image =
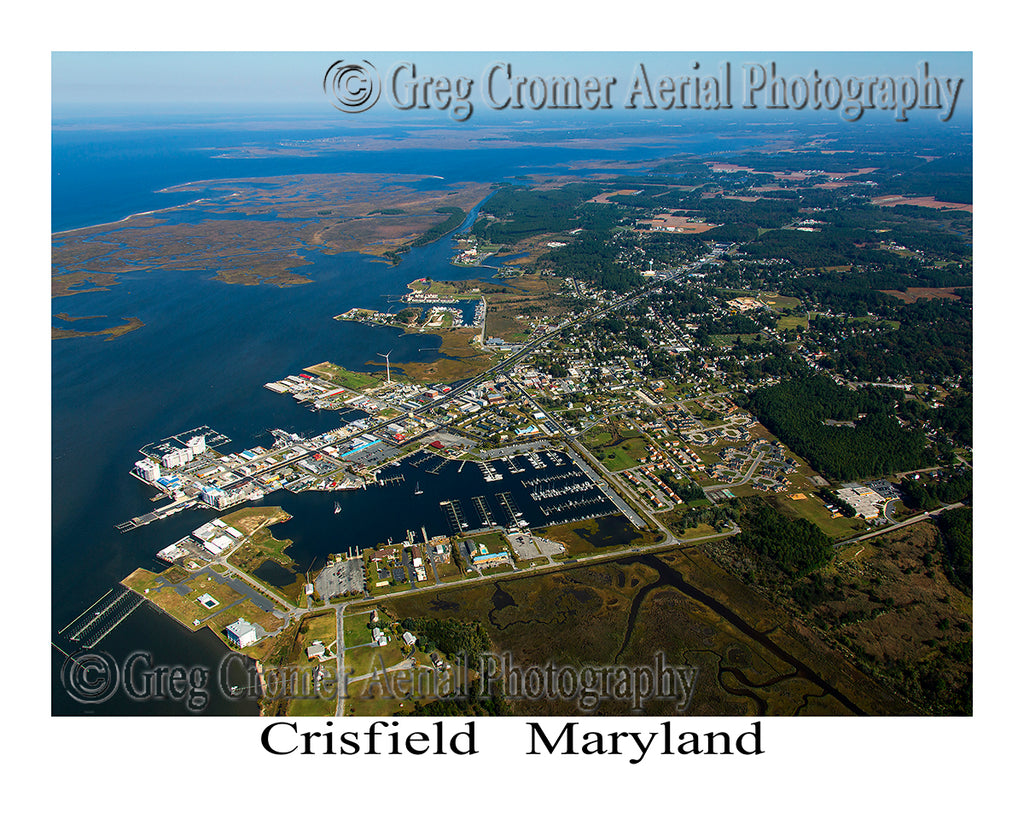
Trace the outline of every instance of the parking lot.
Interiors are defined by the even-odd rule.
[[[363,561],[361,557],[337,561],[320,572],[314,582],[314,588],[323,600],[328,600],[334,597],[349,594],[361,594],[364,589],[364,572]]]
[[[517,532],[507,532],[506,536],[519,560],[529,560],[542,557],[549,557],[563,553],[565,549],[561,544],[535,536],[528,532],[523,533]]]

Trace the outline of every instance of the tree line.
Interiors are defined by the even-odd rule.
[[[927,441],[922,431],[903,429],[889,411],[891,402],[884,399],[877,390],[852,390],[840,386],[826,376],[812,375],[785,381],[755,390],[750,397],[750,408],[766,427],[795,452],[807,460],[815,470],[834,478],[845,480],[886,474],[919,468],[928,464],[931,458],[926,446]],[[828,419],[855,421],[855,427],[824,425]]]

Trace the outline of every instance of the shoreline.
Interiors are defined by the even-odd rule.
[[[278,174],[267,176],[244,177],[232,176],[194,180],[174,184],[150,192],[156,194],[185,192],[178,189],[194,185],[213,184],[237,181],[268,179],[285,176],[322,175],[336,176],[343,175],[406,177],[414,181],[421,181],[425,179],[436,179],[444,181],[444,177],[435,175],[406,173],[365,173],[357,171],[341,171],[336,173],[320,174]],[[213,201],[213,197],[202,197],[198,199],[176,205],[133,213],[122,218],[105,222],[75,227],[51,232],[51,238],[75,232],[121,224],[134,218],[172,211],[176,209],[189,207],[205,201]],[[228,196],[238,196],[237,191]]]
[[[136,218],[167,212],[182,208],[190,207],[205,201],[210,201],[209,196],[192,201],[172,206],[134,213],[117,220],[51,232],[51,239],[58,236],[99,228],[118,225]],[[165,191],[155,191],[158,193]]]

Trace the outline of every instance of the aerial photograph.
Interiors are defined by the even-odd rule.
[[[269,718],[636,717],[971,716],[973,712],[973,95],[971,52],[348,52],[53,52],[51,59],[50,714],[57,716],[248,716]]]

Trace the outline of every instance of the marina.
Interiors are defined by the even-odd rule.
[[[479,466],[485,481],[492,482],[501,480],[505,477],[493,468],[489,462],[480,462]]]
[[[88,649],[94,648],[143,603],[143,597],[121,586],[116,586],[110,590],[57,633],[78,647]]]

